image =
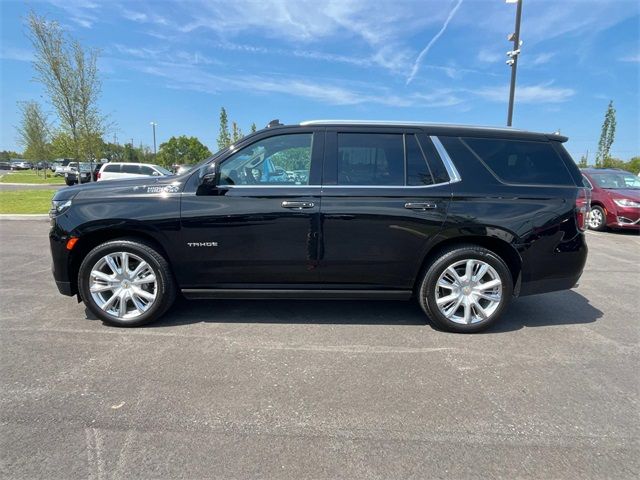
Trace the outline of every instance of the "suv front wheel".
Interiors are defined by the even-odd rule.
[[[153,321],[160,317],[173,303],[176,293],[176,286],[168,263],[165,258],[151,246],[137,240],[122,239],[107,242],[95,247],[84,259],[79,269],[78,284],[81,296],[85,304],[92,313],[105,322],[116,326],[125,327],[139,326]]]
[[[503,260],[490,250],[474,245],[464,245],[453,247],[444,251],[425,273],[419,291],[419,303],[430,319],[440,328],[453,332],[468,333],[480,331],[488,327],[498,319],[511,299],[513,288],[511,273]]]

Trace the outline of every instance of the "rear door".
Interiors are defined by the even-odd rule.
[[[417,130],[370,128],[336,128],[327,130],[323,175],[321,238],[321,282],[348,287],[404,289],[411,289],[430,240],[440,229],[446,217],[451,195],[450,179],[430,139]]]

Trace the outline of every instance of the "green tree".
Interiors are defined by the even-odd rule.
[[[607,161],[610,155],[610,150],[615,138],[616,122],[616,111],[613,105],[613,101],[611,100],[608,105],[604,120],[598,145],[598,149],[595,160],[596,166],[601,167],[606,166],[607,163],[612,163]]]
[[[588,151],[587,154],[581,156],[580,160],[578,163],[578,167],[581,168],[586,168],[588,165]]]
[[[123,148],[123,154],[122,161],[126,162],[139,163],[140,161],[139,150],[134,147],[132,143],[126,143]]]
[[[124,159],[124,147],[118,144],[108,142],[110,143],[105,143],[103,150],[103,154],[104,158],[105,158],[111,162],[122,162]]]
[[[237,122],[233,121],[232,124],[232,143],[235,143],[245,136],[243,135],[241,130],[237,124]]]
[[[27,101],[19,104],[22,117],[19,126],[17,127],[19,143],[24,147],[24,158],[31,160],[46,160],[50,159],[51,152],[50,143],[50,128],[46,115],[42,110],[39,104],[33,101]]]
[[[72,139],[70,135],[62,131],[57,131],[53,136],[51,143],[52,152],[53,158],[75,158],[75,147]]]
[[[166,166],[170,166],[176,164],[193,164],[198,162],[211,155],[210,150],[195,137],[188,137],[183,135],[178,137],[171,137],[168,141],[161,144],[158,154],[158,162]]]
[[[251,125],[250,129],[251,133],[255,133],[257,130],[257,128],[255,123],[254,121]]]
[[[23,158],[22,154],[13,151],[3,150],[4,151],[0,151],[0,161],[8,161],[12,159],[18,159]]]
[[[34,67],[36,71],[36,79],[42,83],[51,103],[56,110],[61,130],[70,138],[73,151],[72,157],[78,159],[84,158],[91,160],[98,157],[97,152],[101,145],[101,138],[105,130],[105,118],[100,113],[97,105],[101,87],[97,66],[98,52],[94,49],[86,49],[76,40],[68,36],[57,22],[48,20],[31,12],[28,17],[29,36],[35,51]]]
[[[629,171],[637,175],[638,174],[640,173],[640,156],[636,156],[631,158],[627,163],[626,161],[625,166],[624,165],[625,170]]]
[[[224,107],[221,108],[220,117],[219,134],[217,140],[217,144],[219,149],[221,150],[227,147],[231,144],[231,137],[229,131],[228,123],[228,119],[226,111]]]

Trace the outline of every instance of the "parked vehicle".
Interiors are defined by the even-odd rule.
[[[98,180],[102,181],[107,180],[113,180],[131,178],[136,178],[154,176],[169,176],[174,174],[172,172],[160,166],[152,164],[132,163],[122,163],[112,162],[103,165],[98,175]]]
[[[7,161],[0,161],[0,170],[10,170],[11,168],[11,163]]]
[[[54,170],[55,177],[56,176],[65,176],[65,175],[69,170],[69,164],[73,163],[77,164],[77,162],[73,162],[72,160],[68,159],[63,159],[60,161],[56,161],[57,165]]]
[[[78,165],[78,167],[72,165],[65,174],[65,183],[69,186],[79,183],[87,183],[91,181],[97,181],[99,171],[102,165],[97,163],[92,165],[87,162],[83,162]],[[93,179],[91,179],[91,172],[93,175]]]
[[[21,160],[11,161],[10,168],[12,170],[28,170],[33,168],[33,164],[30,162]]]
[[[627,171],[616,169],[587,168],[581,170],[585,180],[585,184],[591,191],[591,208],[588,220],[588,225],[590,229],[601,231],[608,228],[640,230],[640,178]]]
[[[457,332],[476,332],[496,322],[513,297],[573,288],[581,274],[588,254],[583,232],[590,203],[580,172],[562,144],[567,137],[499,128],[448,126],[412,123],[315,121],[285,127],[276,122],[208,158],[185,175],[138,178],[65,188],[56,193],[52,202],[50,241],[53,259],[53,274],[61,294],[78,296],[94,315],[115,326],[137,326],[159,319],[171,305],[178,290],[187,298],[290,298],[417,299],[428,317],[441,328]],[[286,171],[307,172],[292,179]]]
[[[37,170],[41,170],[49,168],[49,162],[45,161],[38,161],[34,166]]]

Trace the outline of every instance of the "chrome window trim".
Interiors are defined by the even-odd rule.
[[[348,120],[344,119],[330,120],[320,119],[318,120],[311,120],[300,122],[299,126],[321,126],[326,125],[349,126],[357,127],[360,126],[377,126],[400,127],[453,127],[480,130],[516,132],[526,132],[525,130],[517,129],[510,127],[505,127],[485,125],[471,125],[448,123],[436,123],[408,121],[393,121],[371,120]]]
[[[455,183],[461,181],[461,177],[451,158],[443,145],[437,136],[429,136],[443,162],[444,165],[450,178],[450,183]]]

